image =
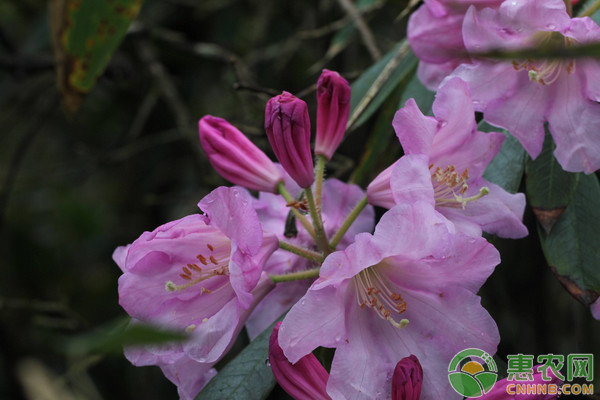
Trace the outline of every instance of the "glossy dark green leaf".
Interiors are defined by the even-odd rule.
[[[416,67],[418,60],[410,49],[406,40],[404,40],[366,71],[351,85],[352,89],[352,93],[350,111],[350,116],[348,125],[349,129],[354,129],[361,125],[373,115],[400,84],[406,78],[413,72]]]
[[[162,328],[147,325],[139,323],[133,324],[129,323],[129,318],[121,318],[98,328],[93,331],[77,337],[70,339],[66,345],[66,349],[69,354],[77,355],[81,355],[93,353],[121,353],[124,346],[158,344],[185,340],[187,336],[179,332],[169,331]]]
[[[416,73],[414,73],[403,92],[400,101],[399,108],[403,107],[408,99],[413,98],[424,115],[433,116],[432,105],[435,98],[435,93],[426,88],[419,80]]]
[[[553,154],[555,145],[549,133],[547,131],[541,154],[534,160],[528,159],[526,166],[526,188],[528,201],[541,224],[547,232],[551,231],[553,225],[560,216],[572,199],[579,179],[579,174],[572,173],[564,171],[557,161]]]
[[[276,322],[263,332],[222,369],[197,396],[195,400],[219,400],[223,399],[234,400],[260,400],[265,399],[275,386],[276,382],[270,367],[267,362],[269,338]]]
[[[394,162],[394,152],[389,150],[395,148],[400,152],[400,145],[398,140],[394,134],[392,123],[393,117],[398,108],[397,108],[399,93],[398,91],[388,99],[381,108],[360,160],[351,177],[350,181],[364,187],[382,170],[386,168]]]
[[[589,305],[597,298],[600,290],[600,232],[597,228],[600,223],[600,187],[596,175],[581,175],[571,202],[557,221],[549,235],[540,230],[540,238],[543,250],[549,265],[559,280],[570,293],[584,304]]]
[[[500,186],[510,193],[517,193],[525,167],[526,152],[518,140],[504,130],[492,126],[483,121],[478,126],[479,130],[485,132],[500,132],[505,133],[506,137],[499,152],[486,169],[483,176],[487,180]]]

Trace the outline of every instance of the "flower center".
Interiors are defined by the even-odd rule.
[[[165,283],[165,290],[169,292],[181,291],[186,289],[215,276],[229,276],[229,249],[218,249],[215,253],[215,248],[212,244],[207,244],[208,253],[203,254],[201,253],[196,256],[198,262],[188,264],[182,267],[177,280],[182,283],[178,284],[170,280]],[[216,290],[214,287],[212,290],[205,287],[201,287],[201,293],[211,293]],[[223,285],[221,286],[216,289],[220,289]]]
[[[361,308],[368,307],[375,311],[379,317],[388,321],[396,328],[404,328],[409,323],[408,319],[402,319],[398,316],[406,311],[407,305],[398,290],[394,290],[392,283],[385,279],[376,266],[372,266],[363,270],[353,278],[357,294],[357,301]]]
[[[434,164],[429,164],[430,171],[434,170],[431,175],[434,191],[434,195],[436,206],[455,207],[460,207],[464,209],[466,205],[469,201],[474,201],[488,194],[490,190],[486,187],[482,187],[479,193],[470,197],[462,197],[468,189],[468,182],[469,177],[467,168],[460,175],[456,170],[455,166],[451,165],[443,169],[439,167],[434,168]]]
[[[522,61],[515,61],[514,59],[512,63],[515,70],[524,70],[528,71],[529,79],[542,85],[547,85],[551,84],[557,80],[563,70],[570,74],[575,71],[575,64],[574,60],[549,59],[550,60],[536,60],[529,59]],[[573,39],[565,37],[558,32],[538,32],[532,39],[532,46],[536,46],[559,50],[569,46],[575,42]]]

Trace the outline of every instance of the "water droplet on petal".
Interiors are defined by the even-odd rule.
[[[556,29],[556,26],[553,24],[548,24],[547,26],[546,24],[546,29],[552,30]]]

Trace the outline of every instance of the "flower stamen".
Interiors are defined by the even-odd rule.
[[[181,284],[177,284],[170,280],[165,283],[165,291],[172,292],[181,291],[186,289],[215,276],[222,276],[229,275],[229,257],[225,255],[222,259],[218,259],[212,254],[207,257],[199,253],[196,257],[204,267],[204,268],[195,263],[189,263],[181,268],[182,273],[178,274],[185,282]],[[203,287],[200,289],[202,293],[210,293],[214,291]],[[214,251],[214,247],[210,244],[207,244],[207,248],[211,251]]]
[[[376,311],[379,317],[388,321],[396,328],[404,328],[408,323],[408,319],[400,319],[396,316],[404,313],[407,309],[407,305],[400,294],[389,287],[390,285],[381,274],[376,267],[369,267],[358,274],[354,279],[356,287],[358,303],[361,309],[368,307]]]

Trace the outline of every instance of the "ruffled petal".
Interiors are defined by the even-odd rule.
[[[201,390],[217,373],[215,369],[206,364],[199,363],[184,355],[178,361],[172,364],[160,365],[160,367],[166,377],[177,386],[179,396],[181,400],[193,400]]]
[[[416,154],[404,156],[398,161],[393,171],[390,183],[395,202],[397,204],[412,204],[418,201],[424,201],[432,205],[435,205],[434,193],[431,178],[431,173],[429,169],[429,159],[426,155]]]
[[[432,117],[424,116],[413,98],[406,101],[405,106],[396,112],[392,124],[395,130],[397,136],[404,150],[405,154],[429,154],[433,141],[437,126],[437,121]]]
[[[423,6],[414,12],[409,19],[407,30],[407,36],[412,49],[419,58],[427,62],[439,64],[447,62],[455,58],[457,54],[462,54],[465,50],[461,33],[463,17],[463,13],[450,13],[441,18],[434,16],[429,7]]]
[[[600,132],[598,128],[600,124],[600,104],[587,99],[582,96],[582,83],[577,74],[568,75],[564,73],[553,85],[558,89],[548,116],[549,128],[556,145],[555,155],[559,163],[566,171],[591,173],[600,168]]]
[[[544,127],[545,117],[549,108],[549,103],[552,98],[554,85],[548,87],[529,80],[526,74],[519,75],[520,89],[507,98],[501,97],[489,103],[484,112],[484,119],[493,125],[501,127],[507,130],[518,139],[532,158],[536,158],[541,151],[544,139]]]
[[[474,109],[485,113],[490,102],[496,99],[510,97],[516,90],[520,89],[518,80],[518,76],[510,63],[498,63],[480,62],[476,64],[463,64],[457,67],[451,76],[458,76],[469,84]]]
[[[287,358],[293,363],[297,362],[300,358],[310,353],[319,346],[328,347],[335,347],[341,339],[346,329],[344,318],[345,300],[340,294],[344,291],[332,286],[316,290],[311,288],[306,294],[288,313],[281,326],[279,333],[279,343]]]

